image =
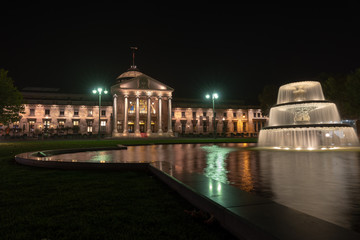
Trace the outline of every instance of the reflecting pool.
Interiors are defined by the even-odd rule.
[[[47,160],[78,161],[89,161],[106,163],[119,162],[169,162],[171,167],[165,170],[171,174],[200,173],[219,181],[233,185],[243,190],[271,199],[276,202],[347,228],[360,232],[360,152],[347,152],[331,151],[317,152],[252,150],[246,147],[255,145],[229,143],[216,145],[202,144],[184,144],[137,146],[129,146],[127,150],[88,152],[52,156]]]

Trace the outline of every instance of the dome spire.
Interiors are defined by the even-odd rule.
[[[136,69],[137,68],[135,64],[135,51],[138,50],[138,47],[130,47],[130,48],[132,51],[132,62],[131,69]]]

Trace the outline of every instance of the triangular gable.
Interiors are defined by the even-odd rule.
[[[141,75],[131,79],[124,81],[121,83],[120,84],[120,88],[125,89],[140,89],[159,90],[166,90],[173,91],[174,89],[144,74],[141,74]]]

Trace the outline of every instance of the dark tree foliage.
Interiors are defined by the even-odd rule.
[[[355,71],[345,75],[341,75],[321,74],[318,78],[322,85],[323,90],[325,97],[325,99],[334,102],[337,106],[339,111],[342,118],[353,119],[359,119],[360,117],[360,68],[355,70]]]
[[[20,113],[23,113],[24,109],[23,102],[23,98],[21,94],[14,85],[11,78],[7,76],[8,73],[9,72],[3,69],[0,69],[0,123],[7,125],[20,119]]]

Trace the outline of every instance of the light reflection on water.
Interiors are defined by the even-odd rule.
[[[224,183],[228,183],[241,189],[273,200],[279,203],[317,217],[354,230],[360,232],[360,152],[304,152],[298,151],[294,152],[280,151],[255,151],[244,148],[246,144],[227,144],[208,145],[200,144],[183,144],[139,146],[129,147],[125,150],[90,152],[52,156],[52,160],[61,159],[68,162],[73,160],[99,162],[103,161],[107,163],[118,162],[153,162],[164,161],[170,163],[170,173],[176,174],[193,173],[202,173],[209,177]],[[222,190],[215,186],[208,186],[214,190]]]

